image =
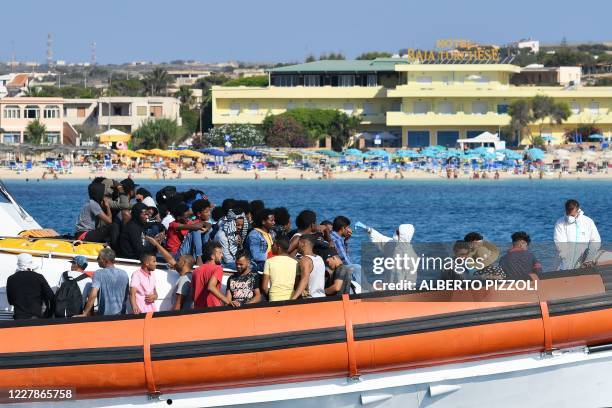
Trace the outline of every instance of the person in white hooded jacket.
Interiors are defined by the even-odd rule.
[[[601,243],[601,239],[596,226],[593,220],[585,215],[576,200],[570,199],[565,204],[565,209],[566,215],[558,219],[555,225],[554,234],[554,239],[561,261],[559,269],[570,269],[577,268],[594,261],[597,256]]]
[[[411,244],[412,239],[414,235],[415,229],[412,224],[402,224],[396,229],[395,234],[391,237],[386,236],[373,228],[359,222],[354,225],[358,228],[363,228],[368,234],[371,242],[377,246],[379,250],[383,252],[387,258],[395,258],[396,255],[400,255],[402,258],[406,255],[416,262],[418,258]],[[403,268],[399,269],[395,268],[391,270],[389,276],[390,282],[410,281],[416,283],[417,279],[417,269],[410,266],[407,270]],[[385,245],[390,243],[396,243],[399,245]]]

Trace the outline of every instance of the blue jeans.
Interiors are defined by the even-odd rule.
[[[203,233],[199,230],[195,230],[186,235],[184,239],[175,256],[176,259],[183,255],[191,255],[195,258],[202,255],[203,244],[208,242],[210,233],[210,231]]]

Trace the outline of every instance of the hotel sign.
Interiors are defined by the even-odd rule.
[[[457,63],[461,62],[468,63],[499,62],[500,58],[499,49],[492,46],[483,46],[469,40],[451,39],[442,39],[436,41],[436,50],[408,49],[407,54],[409,62],[432,63],[439,63],[452,62]]]

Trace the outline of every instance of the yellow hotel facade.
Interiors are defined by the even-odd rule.
[[[520,67],[508,64],[427,64],[409,63],[404,59],[387,58],[368,61],[320,61],[276,68],[269,71],[270,85],[266,87],[212,87],[213,125],[218,126],[224,124],[261,124],[266,115],[282,113],[289,109],[304,108],[338,109],[350,115],[359,115],[362,119],[359,131],[368,134],[387,134],[396,147],[421,147],[434,144],[454,146],[457,139],[473,137],[485,131],[496,133],[509,123],[508,105],[517,99],[545,95],[568,103],[572,115],[561,125],[552,125],[545,121],[542,130],[542,136],[553,136],[553,144],[563,143],[565,131],[589,125],[599,128],[607,139],[612,136],[612,87],[552,86],[517,86],[509,84],[511,77],[520,73]],[[533,125],[531,131],[539,135],[539,126]],[[526,137],[519,144],[530,144]]]

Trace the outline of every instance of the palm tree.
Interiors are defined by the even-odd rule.
[[[187,86],[180,86],[179,90],[173,95],[180,100],[181,104],[191,107],[192,106],[194,101],[193,92],[191,88]]]
[[[39,97],[44,96],[41,88],[39,87],[28,87],[23,93],[24,96],[29,97]]]
[[[550,117],[554,107],[555,103],[552,97],[542,95],[537,95],[531,100],[532,118],[533,121],[540,121],[538,126],[540,137],[542,134],[542,130],[545,119]]]
[[[569,106],[566,102],[557,102],[553,104],[549,117],[550,122],[559,125],[561,124],[571,116],[571,110]]]
[[[154,70],[146,74],[142,81],[145,87],[145,91],[147,94],[152,96],[167,95],[167,88],[169,84],[173,82],[172,78],[170,76],[167,71],[161,68],[155,68]]]
[[[34,144],[42,144],[43,138],[47,130],[45,125],[41,123],[40,123],[38,119],[32,121],[26,126],[25,139],[26,142]]]

